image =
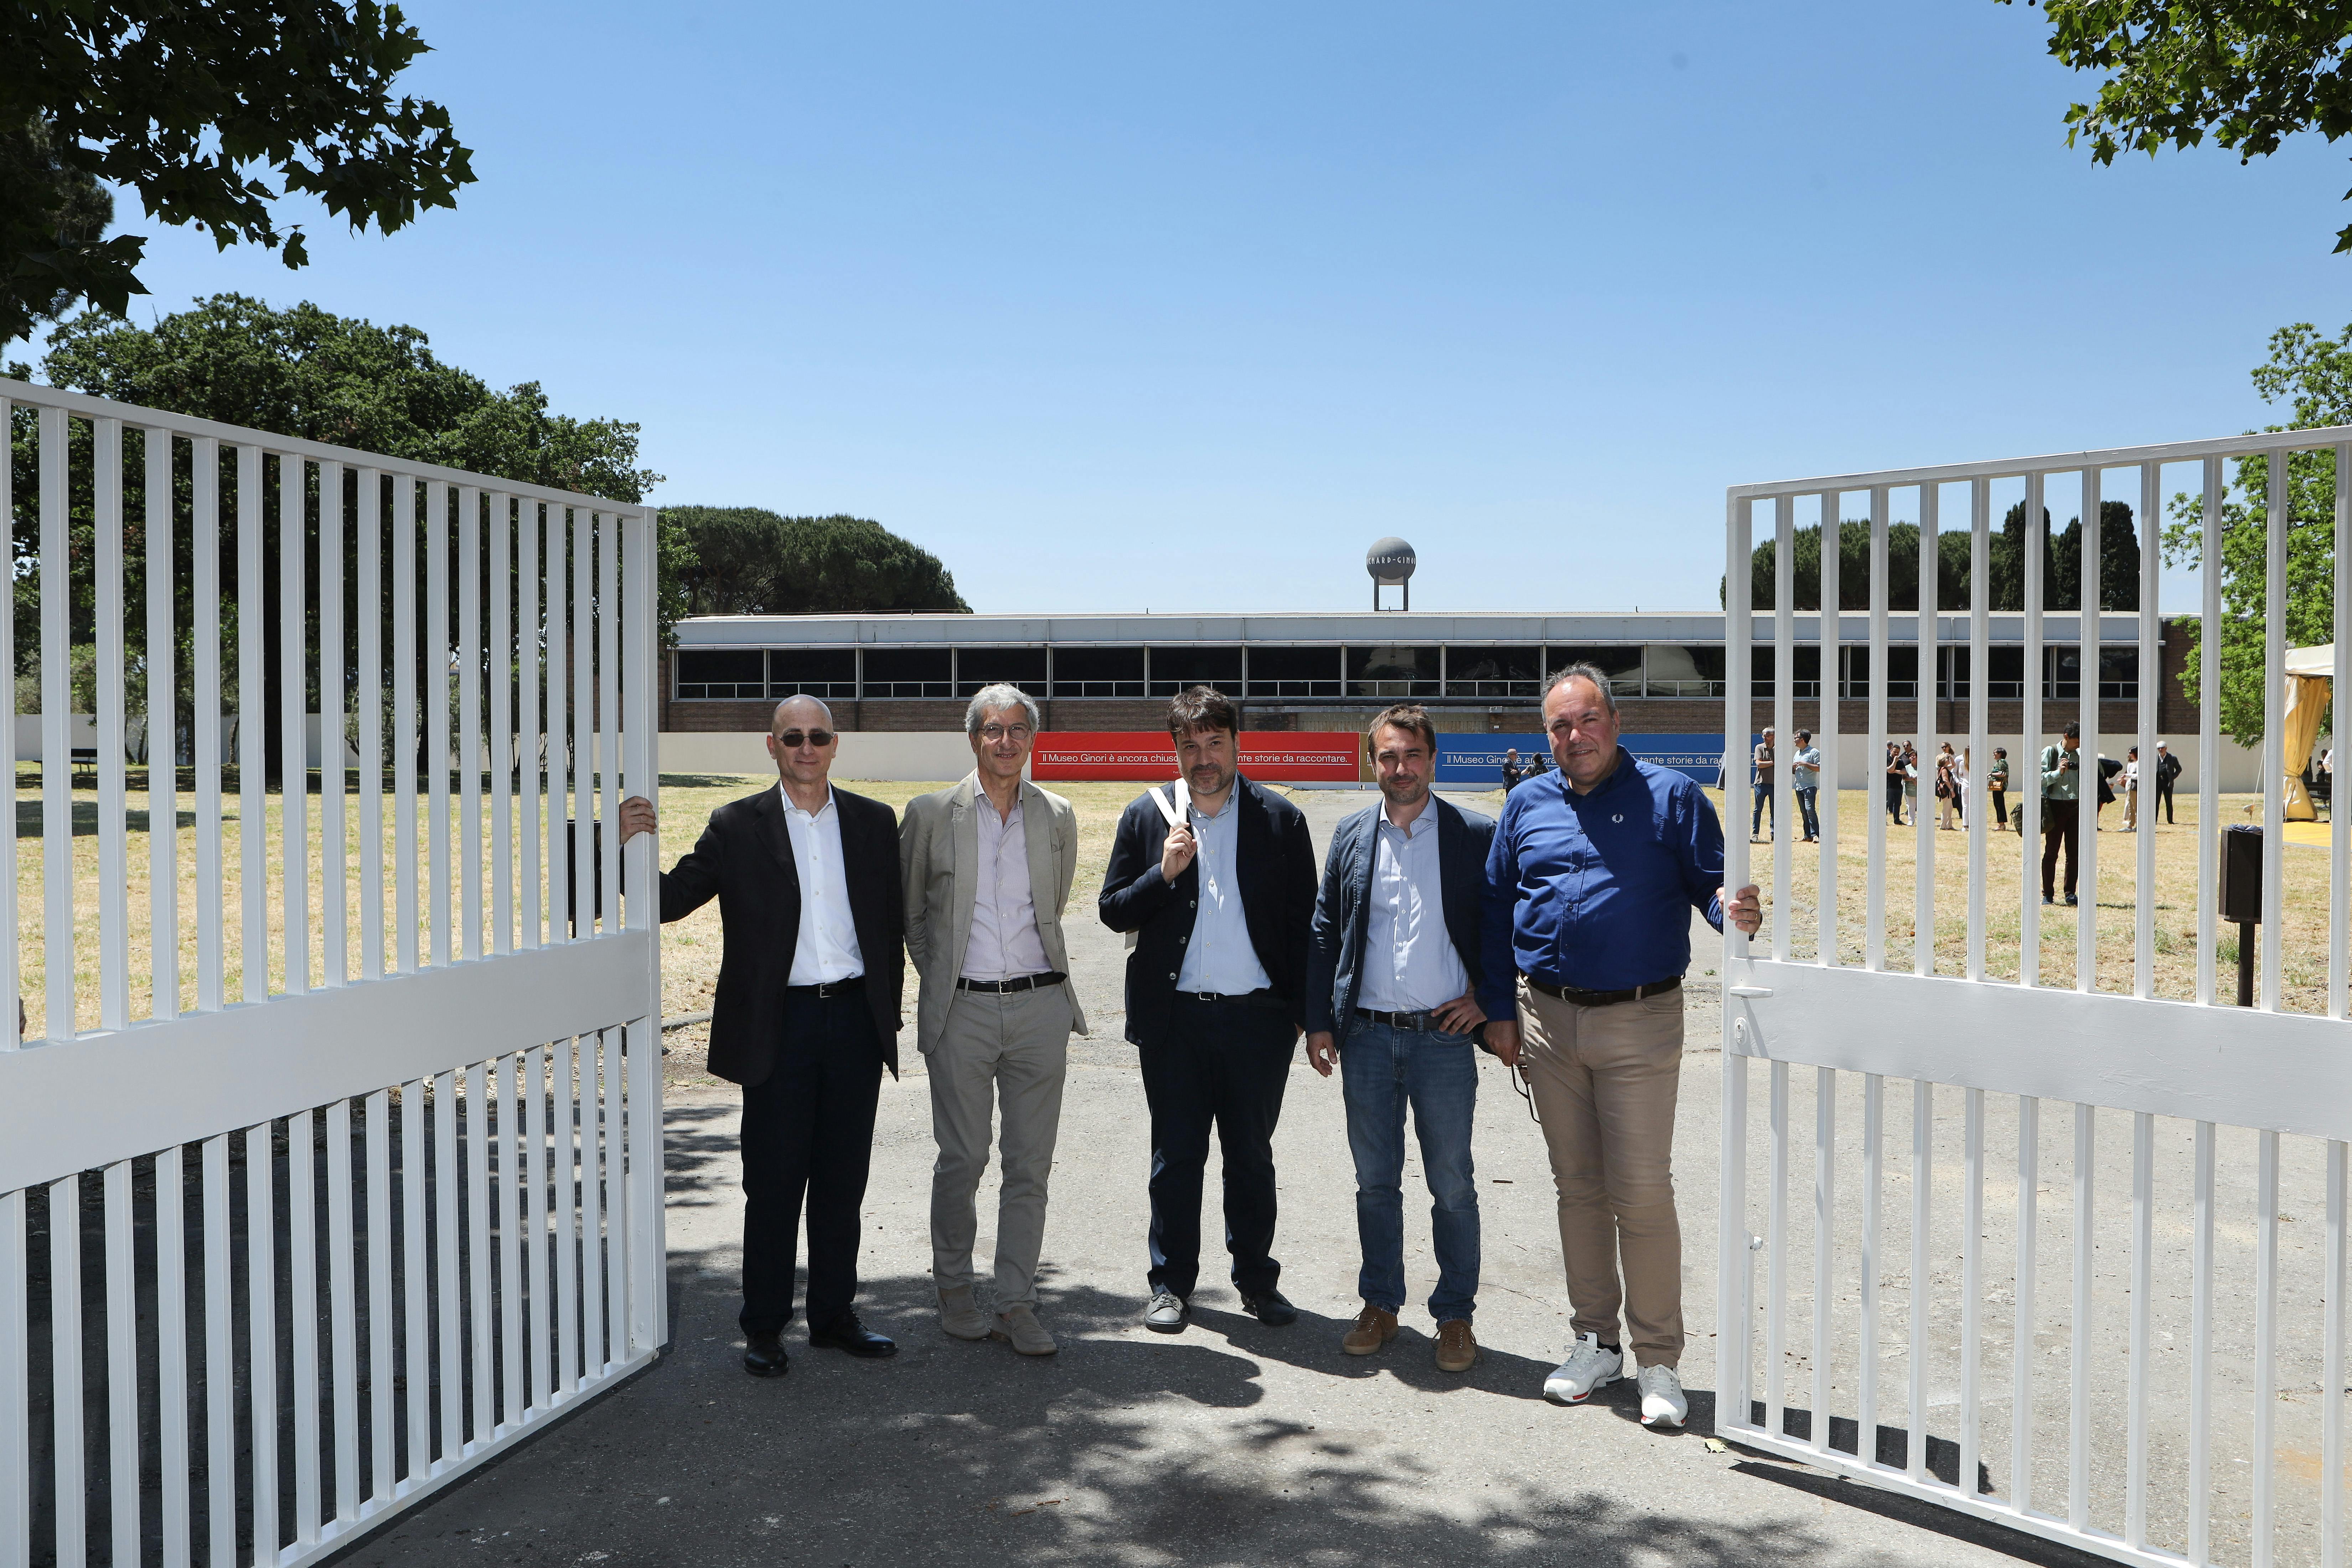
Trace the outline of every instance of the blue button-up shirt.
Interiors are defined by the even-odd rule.
[[[1444,921],[1437,811],[1427,797],[1408,828],[1399,829],[1382,810],[1375,821],[1374,862],[1367,892],[1367,926],[1358,1004],[1384,1013],[1435,1010],[1463,995],[1468,988],[1466,973]]]
[[[1485,953],[1481,1005],[1490,1018],[1516,1018],[1515,980],[1522,973],[1549,984],[1600,991],[1628,989],[1682,975],[1690,962],[1689,910],[1696,907],[1720,931],[1725,842],[1717,815],[1696,784],[1685,773],[1636,759],[1621,747],[1615,770],[1589,794],[1579,795],[1559,772],[1528,781],[1507,796],[1488,858],[1483,935]]]
[[[1213,816],[1193,805],[1189,822],[1196,842],[1196,863],[1199,873],[1196,918],[1180,966],[1179,991],[1239,995],[1268,987],[1272,983],[1256,955],[1248,928],[1237,873],[1240,788],[1231,788],[1220,811]]]

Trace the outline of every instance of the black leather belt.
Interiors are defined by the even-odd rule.
[[[1223,994],[1210,992],[1178,991],[1175,994],[1178,999],[1208,1004],[1226,1004],[1255,1007],[1276,1008],[1284,1005],[1280,994],[1271,987],[1263,987],[1245,994]]]
[[[1549,984],[1532,976],[1523,975],[1523,979],[1531,989],[1562,1001],[1583,1006],[1601,1006],[1613,1005],[1674,991],[1681,988],[1682,979],[1678,976],[1629,989],[1613,991],[1592,991]]]
[[[956,987],[961,990],[991,994],[1006,994],[1024,992],[1064,983],[1066,977],[1062,972],[1048,972],[998,981],[981,981],[959,977]]]
[[[788,985],[785,989],[786,995],[823,999],[862,994],[865,989],[865,978],[862,974],[850,976],[837,981],[807,985]]]
[[[1389,1012],[1359,1006],[1352,1009],[1357,1017],[1395,1028],[1417,1032],[1449,1032],[1440,1021],[1440,1015],[1433,1011],[1406,1012]]]

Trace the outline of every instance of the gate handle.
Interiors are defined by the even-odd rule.
[[[1770,988],[1748,985],[1735,985],[1727,987],[1727,994],[1742,998],[1769,997],[1774,994]]]

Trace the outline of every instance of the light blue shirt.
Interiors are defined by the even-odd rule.
[[[1367,927],[1359,1005],[1376,1011],[1410,1013],[1432,1011],[1464,995],[1469,989],[1466,973],[1449,936],[1443,907],[1437,816],[1426,802],[1406,828],[1398,828],[1383,810],[1377,821],[1373,864],[1368,893]]]
[[[1193,805],[1188,820],[1197,846],[1195,866],[1199,876],[1196,917],[1178,976],[1179,991],[1238,995],[1271,986],[1270,979],[1255,954],[1247,926],[1236,870],[1240,790],[1230,789],[1221,811],[1213,816]]]

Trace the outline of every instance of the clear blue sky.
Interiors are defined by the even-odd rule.
[[[223,289],[425,329],[439,354],[499,384],[541,380],[559,411],[639,420],[660,500],[869,515],[939,552],[982,611],[1352,608],[1368,601],[1364,547],[1392,531],[1419,547],[1416,609],[1668,608],[1714,605],[1727,483],[2211,435],[2266,422],[2245,375],[2279,324],[2352,321],[2352,261],[2328,256],[2352,168],[2316,142],[2247,168],[2214,150],[2098,168],[2063,140],[2063,107],[2093,87],[2047,59],[2040,11],[1973,0],[1902,5],[1005,6],[464,5],[427,0],[407,8],[436,50],[405,80],[450,107],[481,181],[390,240],[314,222],[307,271],[167,228],[152,240],[142,316]]]

